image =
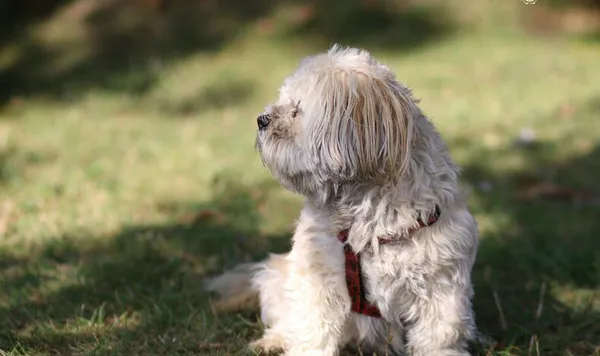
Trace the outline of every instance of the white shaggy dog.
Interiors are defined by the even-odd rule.
[[[466,344],[474,338],[475,328],[471,300],[473,294],[470,275],[478,244],[477,226],[457,185],[458,168],[452,161],[443,140],[412,97],[411,91],[399,83],[391,71],[362,50],[334,45],[328,52],[307,58],[281,87],[278,100],[258,118],[257,146],[264,164],[285,187],[304,196],[305,204],[298,221],[290,253],[271,256],[263,263],[245,264],[208,281],[207,289],[221,295],[216,307],[229,310],[259,304],[265,329],[264,336],[250,346],[267,351],[283,351],[285,355],[337,355],[344,346],[358,345],[362,350],[421,356],[469,355]]]

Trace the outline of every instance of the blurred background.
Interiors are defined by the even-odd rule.
[[[276,98],[278,87],[306,55],[324,51],[334,42],[367,48],[411,87],[449,145],[454,158],[463,168],[463,186],[470,191],[470,204],[480,224],[481,248],[473,274],[478,327],[489,341],[475,346],[479,355],[600,355],[600,19],[600,1],[580,0],[288,0],[7,0],[0,2],[0,294],[0,355],[245,355],[244,344],[261,332],[256,313],[214,316],[200,284],[201,278],[243,261],[261,258],[269,251],[285,251],[302,201],[283,189],[267,174],[254,150],[255,118],[265,105]]]

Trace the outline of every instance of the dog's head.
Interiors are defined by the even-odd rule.
[[[322,193],[349,182],[365,182],[398,179],[406,169],[413,140],[414,122],[419,110],[408,89],[401,85],[389,68],[375,61],[367,51],[335,45],[327,52],[305,59],[294,73],[286,79],[280,90],[278,100],[267,108],[257,119],[258,131],[256,144],[263,162],[287,188],[308,196]]]

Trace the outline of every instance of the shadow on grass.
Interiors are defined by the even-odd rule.
[[[268,251],[285,251],[289,246],[290,234],[263,234],[260,229],[267,216],[260,210],[264,204],[277,204],[271,211],[292,210],[281,214],[295,218],[297,205],[290,202],[273,200],[271,194],[281,188],[273,181],[251,187],[238,185],[233,179],[216,181],[213,200],[202,203],[165,202],[157,207],[176,222],[129,226],[110,236],[76,235],[58,238],[23,256],[0,251],[0,279],[2,283],[0,311],[0,349],[37,351],[64,355],[85,353],[83,349],[98,355],[144,354],[208,354],[207,346],[221,347],[223,354],[242,354],[243,343],[259,331],[254,314],[213,317],[200,286],[200,279],[205,275],[243,261],[260,259]],[[516,151],[525,158],[527,170],[500,172],[494,169],[494,158],[499,152],[483,152],[470,164],[464,165],[464,178],[473,186],[484,180],[490,183],[492,190],[473,194],[481,213],[503,222],[501,231],[483,235],[473,276],[476,290],[475,306],[479,331],[495,339],[497,355],[504,349],[512,355],[525,354],[539,344],[540,355],[593,355],[600,343],[600,317],[597,294],[600,283],[600,234],[597,180],[600,173],[600,146],[592,147],[587,154],[556,162],[557,143],[542,143]],[[552,199],[542,196],[536,199],[522,199],[523,192],[550,184],[571,188]],[[597,100],[587,103],[592,117],[600,111]],[[494,355],[492,351],[484,350],[481,355]]]
[[[0,106],[28,97],[35,97],[56,101],[75,100],[92,88],[141,96],[154,86],[161,70],[173,60],[195,53],[217,51],[241,34],[256,36],[282,35],[285,40],[297,39],[317,45],[320,52],[334,42],[372,48],[379,47],[407,50],[446,36],[452,31],[449,23],[439,11],[406,5],[404,1],[393,2],[393,6],[386,2],[357,0],[341,1],[288,0],[279,2],[274,0],[247,1],[241,0],[174,1],[154,0],[121,1],[117,0],[77,0],[66,2],[47,0],[48,8],[42,7],[39,16],[30,16],[37,21],[28,21],[27,12],[22,7],[8,7],[6,11],[26,14],[13,21],[7,21],[4,27],[16,29],[6,32],[4,40],[8,45],[0,48],[0,60],[4,57],[8,58],[0,68]],[[33,35],[29,27],[46,19],[45,29],[41,35]],[[200,103],[210,102],[213,97],[209,95],[199,99]],[[200,104],[175,109],[185,111],[192,110]],[[237,95],[245,98],[250,91],[245,88]],[[276,23],[282,23],[283,29],[278,29]],[[8,50],[10,43],[17,47]],[[28,0],[25,4],[36,4]]]
[[[560,143],[541,143],[520,150],[527,169],[514,172],[499,172],[494,169],[494,156],[497,152],[482,153],[477,162],[463,166],[465,179],[476,187],[484,180],[492,190],[475,192],[474,197],[481,211],[505,223],[499,232],[483,234],[474,273],[474,282],[476,287],[475,306],[479,330],[496,340],[498,349],[510,349],[513,354],[536,354],[538,347],[540,355],[595,355],[600,348],[600,230],[600,191],[597,184],[600,173],[600,146],[596,146],[587,154],[570,158],[558,163],[553,158],[560,149]],[[590,104],[593,116],[600,113],[596,101]],[[511,147],[512,151],[520,149]]]
[[[88,89],[96,89],[142,95],[153,86],[162,67],[168,64],[170,60],[200,51],[214,51],[219,49],[244,29],[248,22],[267,14],[276,2],[269,0],[253,2],[235,0],[217,1],[161,1],[77,0],[57,6],[59,10],[47,11],[49,39],[31,35],[24,32],[14,36],[13,43],[18,46],[16,57],[0,71],[0,80],[5,83],[0,91],[0,101],[4,103],[12,98],[35,96],[52,100],[75,100]]]
[[[7,42],[25,36],[28,26],[52,16],[63,6],[71,1],[51,0],[34,1],[30,0],[23,0],[21,1],[4,1],[0,2],[0,49]]]
[[[408,50],[443,39],[454,32],[454,27],[452,22],[441,9],[435,9],[431,7],[417,6],[409,1],[336,0],[326,1],[313,0],[305,2],[310,5],[310,17],[291,32],[296,35],[310,35],[320,43],[327,45],[335,42],[372,49],[379,48],[398,50]]]
[[[48,242],[35,251],[24,256],[4,252],[0,257],[3,302],[0,307],[0,350],[15,350],[19,347],[30,352],[54,352],[64,355],[93,350],[96,355],[144,354],[152,355],[201,352],[203,341],[226,339],[233,352],[239,352],[243,342],[236,346],[231,337],[245,338],[258,328],[248,328],[248,322],[238,316],[224,316],[218,319],[213,316],[201,287],[201,278],[209,271],[264,256],[267,251],[283,251],[289,248],[290,236],[264,234],[259,231],[264,217],[259,213],[260,207],[270,202],[276,183],[270,182],[249,188],[229,181],[216,183],[214,199],[203,204],[166,202],[157,208],[177,219],[177,223],[125,227],[113,236],[64,236]],[[291,204],[279,201],[283,209]]]
[[[68,236],[52,241],[27,256],[1,255],[0,262],[3,285],[2,292],[8,302],[0,306],[0,350],[18,349],[67,355],[94,351],[95,355],[141,354],[147,355],[180,354],[244,354],[243,344],[259,332],[255,313],[214,317],[200,286],[200,277],[240,262],[259,259],[268,251],[283,251],[289,248],[290,235],[265,235],[260,232],[260,226],[265,217],[260,211],[263,204],[275,204],[282,209],[290,208],[289,216],[295,216],[297,204],[283,201],[273,202],[269,194],[281,188],[273,181],[249,188],[229,181],[220,181],[215,187],[215,199],[202,204],[165,202],[157,208],[178,219],[176,223],[126,227],[113,236]],[[600,145],[586,155],[558,163],[550,159],[555,146],[541,144],[527,154],[529,171],[500,174],[485,166],[486,158],[464,168],[465,179],[474,185],[481,180],[489,180],[494,188],[490,192],[474,194],[483,213],[496,214],[507,221],[505,231],[483,235],[474,273],[476,291],[475,306],[480,331],[496,340],[495,352],[481,349],[480,355],[500,355],[502,349],[512,355],[525,354],[538,343],[541,355],[593,355],[600,339],[600,314],[593,300],[600,281],[600,244],[597,220],[600,215],[600,207],[583,200],[579,206],[569,201],[522,200],[517,197],[523,177],[551,178],[553,183],[581,189],[592,188],[600,170]]]

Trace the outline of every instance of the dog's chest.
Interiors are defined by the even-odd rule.
[[[361,266],[365,290],[369,300],[379,304],[390,304],[392,300],[396,303],[403,298],[411,299],[420,295],[427,295],[427,276],[432,273],[433,268],[424,251],[420,246],[413,244],[402,244],[398,246],[390,245],[385,247],[381,247],[379,256],[369,253],[363,253]]]

